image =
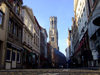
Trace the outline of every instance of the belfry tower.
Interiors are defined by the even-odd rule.
[[[51,45],[54,49],[59,50],[58,43],[58,36],[57,23],[57,17],[53,17],[55,16],[51,17],[50,18],[50,23],[49,36],[49,41]]]

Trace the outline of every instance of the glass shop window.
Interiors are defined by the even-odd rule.
[[[6,55],[6,60],[9,61],[11,60],[11,50],[7,50]]]
[[[12,60],[15,61],[15,52],[12,52]]]

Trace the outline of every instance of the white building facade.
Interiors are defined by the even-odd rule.
[[[28,52],[32,54],[32,56],[33,60],[30,61],[29,62],[33,61],[34,65],[33,68],[35,66],[39,66],[40,56],[40,27],[38,22],[32,11],[33,10],[27,7],[28,6],[23,6],[22,12],[23,20],[25,25],[23,31],[23,43],[24,41],[27,46],[28,47],[31,49],[28,49]],[[26,50],[27,50],[27,49],[25,46]],[[31,58],[30,56],[29,60]]]

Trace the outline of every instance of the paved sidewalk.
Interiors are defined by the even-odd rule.
[[[0,75],[100,75],[100,70],[86,70],[72,69],[16,69],[14,70],[0,70]]]

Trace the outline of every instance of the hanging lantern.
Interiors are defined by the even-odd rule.
[[[100,16],[98,17],[93,20],[93,24],[97,26],[100,26]]]

